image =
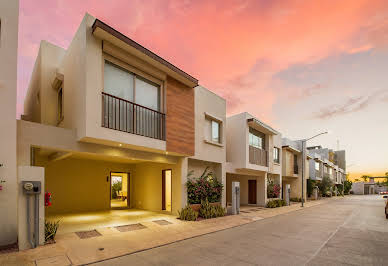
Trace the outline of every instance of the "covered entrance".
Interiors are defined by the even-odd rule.
[[[231,206],[232,198],[232,182],[235,181],[240,182],[240,203],[243,207],[243,205],[266,206],[266,198],[265,186],[266,188],[265,173],[261,176],[247,175],[226,173],[226,194],[227,204]]]
[[[86,153],[71,152],[67,153],[46,149],[35,149],[34,157],[36,166],[45,167],[45,192],[50,192],[52,196],[52,205],[45,207],[45,219],[53,221],[60,220],[60,232],[67,232],[117,226],[144,221],[165,220],[169,217],[173,220],[181,206],[181,186],[181,161],[176,159],[172,156],[163,162],[142,160],[133,158],[102,156]]]

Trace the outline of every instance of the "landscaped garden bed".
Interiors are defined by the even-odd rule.
[[[223,216],[225,216],[226,212],[225,208],[221,207],[221,201],[223,186],[221,182],[217,180],[217,179],[213,174],[207,167],[199,178],[192,177],[193,173],[192,170],[188,176],[188,180],[186,183],[188,198],[188,206],[187,206],[179,211],[179,218],[182,220],[187,220],[194,221],[202,218],[205,219],[213,218]]]

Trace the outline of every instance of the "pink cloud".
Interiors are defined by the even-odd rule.
[[[264,120],[271,121],[272,107],[277,98],[276,89],[279,84],[272,76],[294,64],[314,63],[332,54],[364,51],[365,47],[372,48],[379,42],[374,32],[381,32],[381,28],[375,24],[381,24],[382,18],[377,19],[376,15],[388,11],[384,1],[353,0],[349,1],[305,1],[218,1],[125,1],[92,1],[44,0],[39,2],[22,0],[20,5],[19,80],[19,96],[18,113],[22,112],[22,101],[37,52],[40,40],[44,39],[66,48],[85,12],[89,12],[173,63],[200,80],[201,84],[228,99],[228,113],[248,111]],[[370,37],[361,38],[360,33]]]

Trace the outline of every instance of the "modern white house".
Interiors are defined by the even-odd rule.
[[[267,193],[267,186],[270,181],[281,186],[282,182],[282,148],[281,133],[256,118],[248,113],[241,113],[227,118],[227,126],[226,147],[227,151],[226,176],[226,199],[229,204],[231,201],[231,186],[233,181],[240,181],[240,191],[241,199],[240,201],[242,205],[248,205],[265,206],[268,200]]]

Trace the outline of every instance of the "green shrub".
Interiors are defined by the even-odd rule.
[[[290,198],[290,201],[293,202],[301,202],[302,201],[301,198],[293,197],[295,198]]]
[[[226,215],[226,209],[224,208],[220,205],[215,205],[217,206],[212,206],[214,209],[216,217],[222,217]]]
[[[192,221],[196,221],[198,217],[198,212],[194,211],[189,205],[184,208],[182,208],[179,212],[178,210],[178,215],[181,220]]]
[[[223,185],[214,175],[211,171],[209,171],[207,167],[199,178],[191,178],[193,171],[190,171],[188,175],[188,180],[186,183],[188,198],[188,204],[199,204],[203,201],[207,199],[208,201],[212,203],[221,201],[221,198],[223,189]]]
[[[203,218],[206,219],[215,218],[216,216],[215,209],[214,207],[210,205],[209,201],[206,199],[201,201],[201,206],[199,211],[199,215]]]
[[[314,187],[316,187],[316,182],[317,184],[316,180],[313,180],[307,179],[307,196],[310,197],[312,196]]]
[[[226,212],[225,208],[224,208],[220,205],[211,205],[207,199],[201,202],[201,206],[199,212],[199,216],[205,219],[207,219],[225,216]]]
[[[268,201],[266,207],[269,208],[274,208],[281,207],[286,205],[286,202],[284,200],[280,199],[275,199],[277,200],[272,200]]]
[[[352,186],[352,181],[347,180],[345,181],[344,182],[344,194],[349,194],[350,191]]]
[[[56,234],[59,227],[59,225],[60,221],[50,222],[52,221],[45,221],[45,242],[52,241],[56,240],[55,239]]]
[[[332,197],[332,193],[329,191],[328,191],[323,195],[326,197]]]

